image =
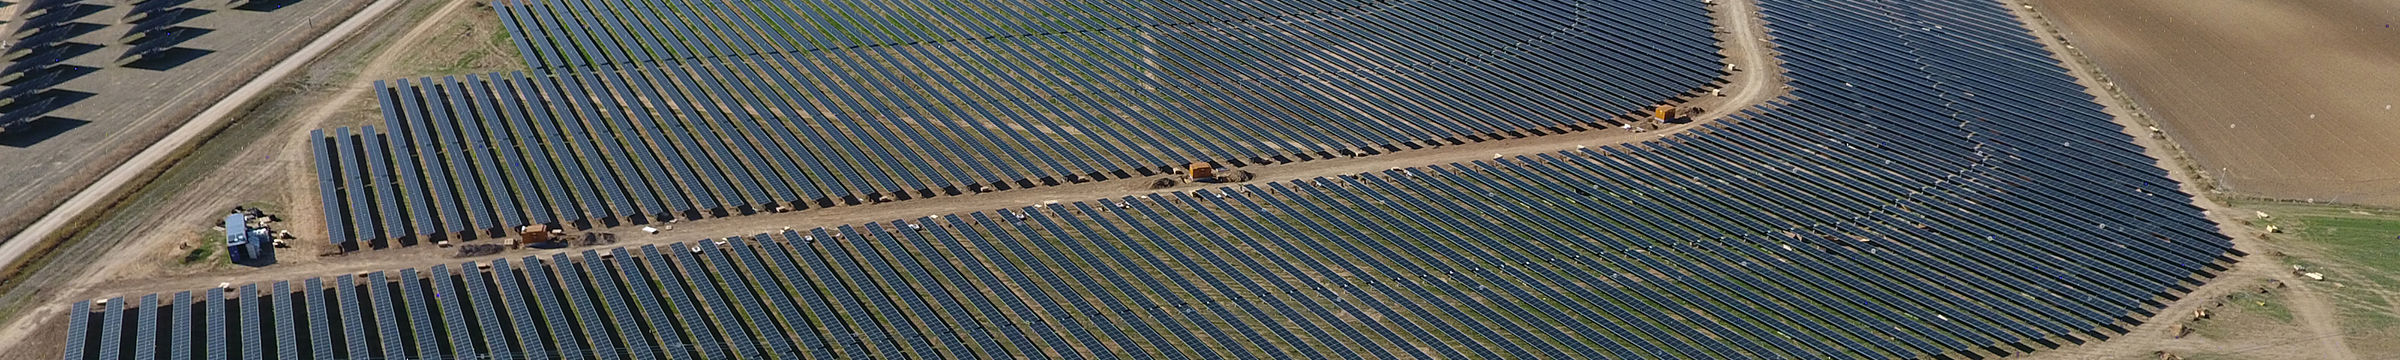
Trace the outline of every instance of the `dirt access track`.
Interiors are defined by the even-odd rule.
[[[2206,174],[2228,190],[2256,196],[2400,207],[2400,107],[2400,44],[2400,1],[2378,0],[2258,1],[2254,0],[2033,0],[2075,47],[2088,55],[2168,133],[2185,145]]]

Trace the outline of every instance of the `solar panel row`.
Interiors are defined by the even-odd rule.
[[[1029,207],[658,246],[508,261],[460,267],[473,301],[437,305],[474,307],[488,346],[451,350],[494,356],[596,353],[653,347],[673,358],[827,357],[1260,358],[1302,357],[1673,358],[1910,358],[2077,335],[2120,320],[2193,281],[2190,274],[2217,270],[2230,245],[2175,186],[1997,4],[1966,0],[1771,0],[1763,3],[1796,90],[1786,104],[1652,142],[1322,178]],[[308,322],[321,358],[334,358],[329,340],[349,345],[357,355],[396,332],[437,325],[398,317],[434,306],[385,291],[354,292],[351,275],[334,279],[342,295],[325,299],[321,280],[307,280]],[[108,315],[83,302],[70,315],[69,359],[85,359],[125,335],[97,327],[123,324]],[[188,292],[168,304],[171,330],[209,319],[200,341],[223,344],[223,292],[212,289],[198,314]],[[363,288],[389,287],[378,271]],[[349,330],[339,336],[322,330],[330,322]],[[194,349],[178,334],[174,351]]]
[[[543,72],[393,81],[378,90],[393,138],[424,139],[387,155],[398,173],[421,172],[432,184],[396,184],[378,177],[373,184],[434,193],[434,199],[377,197],[343,199],[390,235],[404,228],[419,236],[613,219],[711,216],[945,195],[1156,174],[1186,163],[1257,164],[1340,157],[1614,125],[1613,118],[1703,86],[1720,74],[1706,9],[1698,4],[1650,0],[1495,2],[1456,0],[1356,6],[1298,5],[1282,1],[1164,5],[1129,2],[1063,7],[1046,2],[776,2],[600,0],[505,4],[498,6],[532,62],[559,65]],[[652,44],[701,38],[721,40],[704,55]],[[393,214],[397,201],[411,201],[410,212],[463,213],[464,218]],[[1493,6],[1529,17],[1486,16]]]
[[[997,318],[995,325],[1048,332],[1048,342],[1021,348],[1062,353],[1162,355],[1213,348],[1271,355],[1278,347],[1187,338],[1181,342],[1119,332],[1078,332],[1108,322],[1139,328],[1174,326],[1207,329],[1276,327],[1274,319],[1342,329],[1344,337],[1316,331],[1296,343],[1329,351],[1384,343],[1516,352],[1719,357],[1905,357],[2054,335],[2037,323],[2060,322],[2068,332],[2103,324],[2141,300],[2109,293],[2145,296],[2209,259],[2224,245],[2168,244],[2124,236],[2088,236],[2150,246],[1995,246],[1979,237],[1939,234],[1974,225],[1958,217],[1939,220],[1927,229],[1838,219],[1775,219],[1778,214],[1708,214],[1634,206],[1637,198],[1681,198],[1705,208],[1764,195],[1664,190],[1641,183],[1602,179],[1645,170],[1605,151],[1590,151],[1213,191],[1022,209],[894,223],[892,228],[815,230],[751,242],[676,244],[670,257],[645,250],[653,269],[684,269],[677,278],[698,279],[712,319],[685,318],[687,328],[716,331],[742,345],[747,331],[798,332],[806,328],[770,323],[758,307],[795,301],[784,291],[753,292],[743,287],[806,288],[854,296],[839,312],[809,305],[813,317],[849,317],[862,328],[896,328]],[[981,306],[982,314],[963,317],[921,306],[854,306],[907,299],[876,288],[926,287],[946,294],[1025,293],[1037,299],[1011,313]],[[904,266],[944,268],[952,262],[994,265],[1013,280],[916,279],[865,270],[849,259],[884,258],[876,247],[924,255]],[[591,253],[576,267],[566,258],[523,262],[540,298],[545,312],[592,295],[541,289],[552,269],[577,284],[600,263],[630,260]],[[1133,282],[1036,280],[1017,264],[1042,272],[1130,272],[1139,277],[1222,279],[1306,290],[1268,291],[1213,281],[1136,289]],[[848,277],[825,285],[793,284],[750,256],[757,247],[802,253],[812,272]],[[1263,310],[1260,304],[1292,303],[1362,309],[1376,321],[1345,322]],[[568,352],[575,331],[606,335],[594,311],[559,312],[552,340]],[[2162,274],[2095,286],[2026,283],[2053,274]],[[1956,253],[1971,250],[2027,259],[2046,249],[2072,249],[2045,255],[2130,261],[1988,262]],[[906,338],[867,335],[874,351],[897,351],[910,342],[965,342],[944,337]],[[1427,304],[1466,304],[1493,318],[1420,310]],[[1704,223],[1738,229],[1697,229],[1661,217],[1678,215],[1727,220]],[[923,236],[975,239],[976,246],[924,244]],[[1154,299],[1164,314],[1126,308],[1128,298]],[[1158,233],[1222,237],[1216,242],[1172,241]],[[1391,328],[1475,330],[1446,336]],[[1759,312],[1768,303],[1813,311]],[[1091,227],[1155,229],[1141,236]],[[1587,331],[1555,331],[1565,324],[1595,324]],[[1911,201],[1956,201],[1955,197],[1928,195]],[[2041,223],[1998,225],[2031,232]],[[1238,271],[1222,257],[1250,259]],[[1652,308],[1661,304],[1689,304],[1702,309]],[[1333,271],[1291,271],[1301,266],[1339,268]],[[2022,242],[2071,241],[2030,235]],[[917,238],[913,245],[887,241],[900,236]],[[992,345],[979,352],[1004,353],[1008,348]],[[496,264],[502,279],[519,276]],[[1958,216],[1927,208],[1924,216]],[[1466,296],[1515,301],[1461,301]],[[1206,268],[1192,258],[1217,258]],[[1923,291],[1939,285],[1958,293]],[[1584,306],[1625,311],[1586,312]],[[1615,221],[1590,214],[1623,214]],[[1874,239],[1864,243],[1832,233]],[[870,238],[880,246],[851,245]],[[1655,151],[1686,149],[1678,143]],[[1403,311],[1385,304],[1413,304]]]

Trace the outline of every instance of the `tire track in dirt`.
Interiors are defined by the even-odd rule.
[[[2325,359],[2340,360],[2355,360],[2361,358],[2346,343],[2347,334],[2343,331],[2334,306],[2324,295],[2318,293],[2306,284],[2291,287],[2284,294],[2297,321],[2316,341]]]

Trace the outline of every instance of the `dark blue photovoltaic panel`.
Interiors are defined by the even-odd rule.
[[[93,304],[89,301],[79,301],[74,304],[67,317],[69,334],[83,334],[88,332],[91,325],[93,313]],[[68,336],[63,359],[74,360],[86,359],[87,344],[90,340],[83,336]]]
[[[233,344],[231,337],[232,332],[228,322],[231,315],[225,300],[226,290],[209,290],[203,292],[205,301],[201,310],[205,313],[206,319],[201,333],[193,335],[201,340],[204,347],[206,359],[211,360],[225,360],[229,358],[229,351],[228,346]]]
[[[699,357],[703,353],[707,354],[707,358],[724,358],[723,346],[713,329],[702,317],[705,311],[683,286],[681,281],[683,277],[653,245],[643,245],[641,250],[649,278],[656,282],[656,287],[664,289],[665,303],[670,304],[680,323],[685,324],[691,341],[674,354],[684,357]],[[679,251],[681,246],[671,246],[668,251]]]
[[[394,306],[404,310],[408,314],[407,323],[404,327],[408,333],[413,334],[410,353],[412,358],[439,358],[443,352],[436,334],[441,330],[433,320],[433,312],[439,311],[440,307],[428,300],[427,295],[423,295],[425,282],[420,281],[416,269],[401,269],[397,284],[400,289],[401,302]]]
[[[548,358],[544,337],[540,332],[541,328],[533,314],[532,302],[527,300],[528,293],[520,283],[518,273],[511,270],[507,259],[495,259],[492,263],[492,274],[497,279],[498,289],[506,303],[509,314],[508,318],[514,322],[514,331],[510,334],[516,338],[513,343],[525,358],[542,359]],[[529,267],[539,267],[539,262],[525,264]]]
[[[439,199],[444,192],[428,193],[426,183],[420,179],[420,173],[431,174],[421,167],[418,152],[422,140],[412,140],[410,134],[419,134],[414,137],[423,137],[422,131],[409,131],[410,126],[422,127],[422,125],[401,114],[399,107],[382,107],[385,127],[390,132],[385,141],[389,148],[388,156],[392,167],[391,172],[400,178],[396,191],[406,200],[407,212],[415,225],[406,227],[414,230],[412,235],[443,233],[440,223],[436,222],[433,208],[429,199]],[[402,103],[401,95],[382,80],[377,80],[375,84],[379,101],[386,103]],[[408,103],[414,103],[413,93],[409,95]],[[400,80],[401,85],[405,87],[405,80]]]
[[[336,130],[334,151],[338,152],[338,163],[343,171],[338,175],[342,179],[343,191],[349,200],[346,204],[352,205],[342,209],[350,217],[351,231],[347,236],[352,239],[369,239],[377,237],[376,225],[371,198],[371,186],[367,183],[366,164],[359,159],[362,155],[359,147],[360,139],[352,136],[348,128],[342,128]]]
[[[357,358],[378,356],[371,350],[370,343],[375,340],[368,336],[369,326],[374,320],[369,316],[361,313],[361,307],[371,306],[372,302],[369,296],[361,292],[380,283],[371,283],[366,286],[355,284],[352,276],[335,276],[336,291],[328,294],[334,297],[328,305],[337,307],[342,320],[343,330],[340,335],[347,346],[346,357]]]
[[[324,136],[323,130],[311,130],[312,149],[315,154],[317,174],[320,186],[323,211],[328,230],[328,238],[332,244],[339,246],[352,242],[354,238],[346,223],[342,205],[347,203],[338,195],[341,185],[335,162],[337,151],[331,144],[332,139]]]
[[[621,340],[612,339],[613,333],[609,331],[609,320],[600,315],[608,310],[597,308],[593,296],[584,280],[584,270],[571,261],[568,254],[553,254],[551,263],[558,276],[563,294],[561,301],[572,308],[573,315],[580,321],[578,328],[583,330],[582,334],[589,344],[588,351],[601,358],[618,358],[617,351],[623,348]]]
[[[376,324],[375,329],[381,344],[381,356],[388,358],[408,358],[406,350],[400,311],[405,304],[393,305],[398,295],[392,293],[395,286],[386,275],[387,272],[380,271],[367,274],[366,296],[371,298],[373,316],[372,320]]]
[[[401,214],[402,199],[397,193],[396,183],[391,178],[390,158],[386,151],[387,143],[385,138],[377,133],[373,126],[366,126],[362,128],[361,138],[365,152],[363,156],[369,171],[366,186],[373,194],[373,198],[377,205],[377,213],[381,215],[378,223],[384,230],[381,236],[387,238],[396,238],[410,233],[406,228],[408,224]]]
[[[408,269],[396,288],[374,270],[363,288],[342,274],[333,293],[308,278],[302,315],[287,314],[284,288],[227,300],[221,288],[121,312],[122,298],[69,314],[68,356],[78,359],[165,333],[171,358],[253,356],[268,348],[288,357],[619,358],[1156,358],[1160,359],[1401,358],[1868,358],[1989,357],[2028,341],[2082,341],[2228,262],[2231,243],[1999,3],[1958,0],[1762,0],[1792,96],[1652,140],[1557,152],[860,224],[838,224],[693,243],[560,253],[460,267],[463,285],[437,265],[429,288]],[[1644,0],[1493,2],[1431,0],[1384,7],[1310,3],[1087,4],[1070,10],[1036,2],[641,3],[609,0],[495,4],[538,70],[530,76],[392,85],[403,134],[427,171],[452,171],[458,191],[433,202],[476,230],[541,216],[487,207],[550,206],[558,218],[691,210],[810,196],[854,197],[922,186],[1074,176],[1196,159],[1341,156],[1396,144],[1451,144],[1558,131],[1606,100],[1558,101],[1601,94],[1633,100],[1682,83],[1688,53],[1710,51],[1704,5]],[[358,160],[320,156],[330,208],[380,210],[385,204],[347,204],[341,195],[375,194],[359,177]],[[261,345],[260,324],[284,336],[308,325],[308,350]],[[577,183],[611,178],[630,197],[586,197]],[[1131,42],[1169,62],[1153,66],[1112,45]],[[341,130],[311,141],[319,152],[343,151]],[[1641,61],[1572,61],[1596,54],[1651,54]],[[358,229],[399,223],[368,215]]]
[[[240,297],[235,299],[235,304],[241,308],[236,314],[242,316],[239,318],[242,340],[241,359],[265,359],[265,329],[268,320],[265,298],[260,297],[257,291],[257,284],[244,284],[240,290]]]
[[[116,359],[122,357],[123,326],[126,314],[132,311],[125,309],[125,299],[121,297],[108,299],[106,303],[98,309],[102,314],[97,341],[93,341],[98,347],[94,355],[99,359]]]
[[[335,313],[328,311],[327,306],[338,306],[333,303],[335,295],[327,292],[320,278],[309,278],[304,281],[306,308],[307,316],[313,320],[309,322],[312,358],[323,359],[336,357],[334,339],[337,335],[330,325],[335,321]]]
[[[170,304],[171,309],[167,333],[169,337],[168,355],[170,359],[192,359],[193,342],[195,338],[202,335],[202,328],[194,321],[199,313],[195,311],[201,304],[195,303],[191,292],[178,292]]]
[[[577,334],[578,326],[570,316],[569,311],[564,304],[560,303],[562,295],[556,288],[553,278],[549,273],[555,264],[545,264],[536,257],[528,256],[521,259],[527,288],[533,298],[526,303],[536,305],[541,311],[541,317],[546,323],[550,335],[548,343],[558,354],[561,358],[572,359],[585,358],[586,343]]]
[[[430,298],[425,306],[437,308],[441,314],[443,327],[441,333],[448,335],[448,352],[442,352],[427,345],[426,350],[436,356],[444,354],[461,359],[471,358],[478,353],[472,328],[481,323],[496,320],[483,317],[474,317],[478,321],[470,322],[468,317],[473,315],[466,300],[466,292],[458,291],[458,284],[462,282],[452,279],[458,276],[454,274],[444,265],[436,265],[429,269],[428,274],[432,281],[432,288],[426,295]],[[479,277],[473,267],[466,267],[465,275],[472,277]],[[427,332],[434,331],[431,326],[419,327],[420,331]],[[420,344],[426,344],[425,340],[420,340]]]
[[[310,321],[297,317],[294,301],[297,293],[292,290],[287,281],[277,281],[272,288],[273,304],[272,318],[266,321],[276,328],[276,335],[273,342],[277,355],[276,359],[301,359],[302,338],[298,336],[300,328]],[[151,359],[145,356],[137,356],[137,359]]]
[[[136,312],[139,318],[134,333],[135,339],[131,353],[133,359],[156,359],[158,343],[156,337],[160,335],[162,322],[160,318],[167,313],[159,311],[160,302],[158,294],[143,295],[140,305],[132,310]]]
[[[1626,114],[1706,88],[1723,75],[1707,6],[1665,0],[1543,1],[1431,1],[1406,5],[1227,1],[1167,4],[1108,0],[1073,7],[1023,0],[957,4],[937,1],[780,3],[573,1],[498,3],[495,9],[533,71],[378,85],[387,121],[396,138],[451,138],[409,151],[450,156],[445,170],[428,165],[426,178],[457,179],[459,197],[436,197],[433,207],[497,213],[499,222],[473,222],[473,229],[500,230],[526,223],[567,223],[617,217],[767,212],[1154,175],[1196,161],[1238,166],[1315,160],[1612,127]],[[431,113],[431,132],[416,125]]]
[[[477,270],[473,263],[467,263],[461,267],[466,286],[474,301],[472,305],[475,310],[476,324],[481,330],[485,352],[489,358],[506,359],[514,354],[511,341],[509,336],[511,323],[499,315],[508,313],[507,310],[498,310],[499,306],[510,303],[502,300],[496,300],[501,294],[493,291],[493,287],[487,284],[484,276],[502,274],[496,263],[493,271],[486,273]]]

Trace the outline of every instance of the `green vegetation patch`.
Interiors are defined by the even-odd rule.
[[[2324,206],[2256,205],[2271,217],[2254,221],[2257,227],[2275,226],[2281,231],[2270,235],[2270,241],[2282,244],[2289,254],[2284,258],[2285,262],[2325,276],[2322,282],[2310,281],[2332,296],[2344,327],[2359,329],[2391,329],[2400,325],[2400,314],[2396,314],[2393,298],[2400,295],[2400,211]]]

